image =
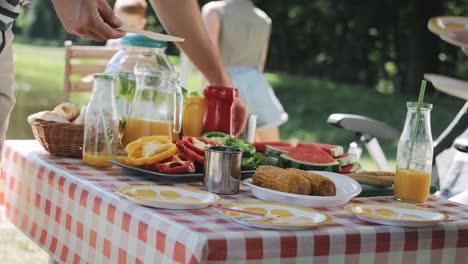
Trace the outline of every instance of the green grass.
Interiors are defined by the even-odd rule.
[[[346,147],[353,138],[354,134],[331,126],[326,123],[328,116],[333,113],[348,113],[365,115],[387,123],[395,128],[402,129],[406,113],[405,102],[418,100],[417,98],[394,95],[382,94],[372,89],[355,85],[334,83],[313,78],[283,74],[267,73],[267,77],[274,89],[276,94],[289,114],[289,122],[280,128],[282,140],[299,141],[318,141],[326,143],[339,144]],[[33,138],[30,128],[26,122],[27,115],[41,110],[50,109],[62,100],[63,93],[64,55],[63,48],[54,48],[34,46],[22,44],[14,44],[14,50],[17,86],[17,104],[12,114],[10,128],[7,133],[7,138]],[[427,95],[425,101],[434,104],[432,115],[432,127],[434,139],[439,135],[455,115],[462,105],[463,101],[443,96],[436,97]],[[397,141],[382,141],[383,148],[389,159],[394,161]],[[189,78],[188,90],[201,90],[201,80],[198,76]],[[86,104],[90,94],[72,94],[72,101],[81,104]],[[171,62],[179,69],[179,57],[170,57]],[[371,166],[369,159],[364,157],[364,167]],[[429,84],[428,93],[433,88]]]

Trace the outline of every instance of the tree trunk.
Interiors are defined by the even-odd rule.
[[[404,78],[406,80],[400,90],[404,94],[414,95],[418,94],[421,81],[424,77],[424,73],[429,72],[433,72],[437,70],[437,66],[439,49],[439,38],[437,37],[427,29],[427,23],[430,18],[439,14],[442,9],[442,1],[414,0],[410,2],[409,23],[408,22],[409,27],[407,40],[407,67]]]

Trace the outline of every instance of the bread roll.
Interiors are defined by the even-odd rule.
[[[28,123],[30,123],[35,120],[41,120],[54,122],[61,123],[70,123],[70,121],[61,115],[55,112],[49,111],[43,111],[30,115],[27,119]]]
[[[81,109],[79,116],[75,118],[75,120],[71,123],[78,125],[84,125],[86,112],[86,106],[83,106]]]
[[[80,108],[77,106],[71,103],[67,102],[57,105],[54,109],[53,112],[57,113],[61,115],[65,118],[71,122],[72,121],[77,117],[79,116],[80,112]]]

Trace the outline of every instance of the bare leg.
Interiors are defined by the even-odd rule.
[[[280,140],[279,129],[278,127],[273,127],[275,128],[257,129],[256,134],[256,142],[269,141],[278,141]]]

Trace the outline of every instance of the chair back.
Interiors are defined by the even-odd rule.
[[[73,92],[79,92],[92,91],[93,81],[92,74],[104,71],[107,63],[118,50],[118,47],[94,46],[73,46],[70,40],[64,42],[65,52],[65,63],[64,86],[64,101],[69,101],[70,93]]]

